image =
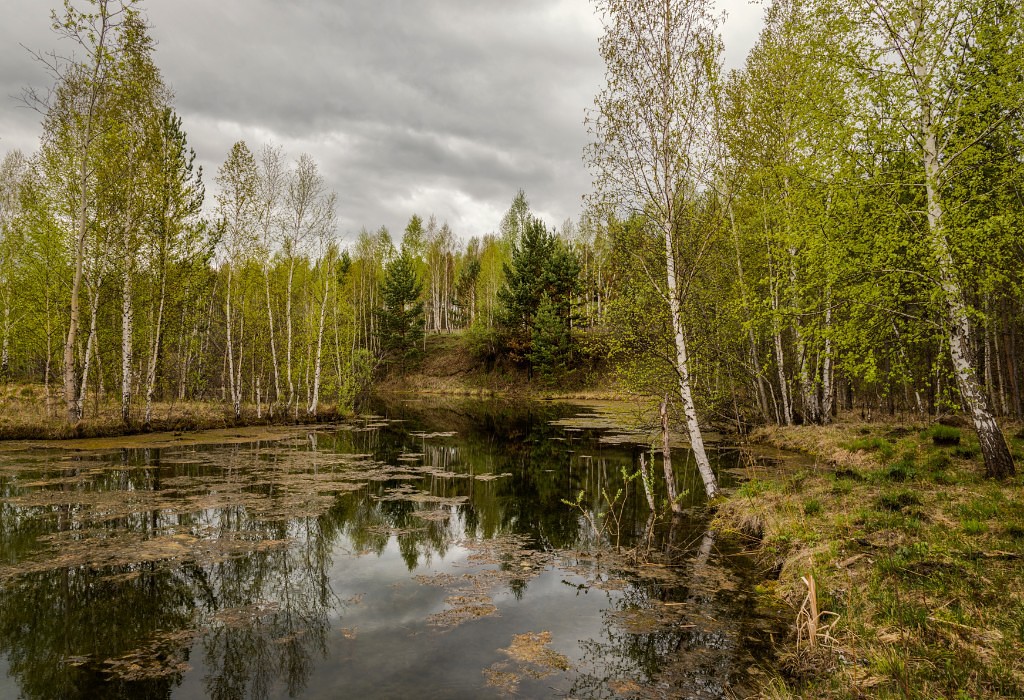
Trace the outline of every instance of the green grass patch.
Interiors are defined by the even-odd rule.
[[[835,460],[833,470],[808,470],[801,461],[773,476],[759,476],[777,485],[758,484],[756,492],[773,491],[772,498],[744,504],[764,522],[765,563],[778,565],[779,578],[766,595],[780,596],[797,609],[808,592],[800,577],[814,571],[820,609],[840,615],[831,631],[836,647],[826,652],[795,651],[795,638],[781,643],[782,654],[801,659],[782,673],[789,695],[804,698],[953,698],[1024,697],[1024,544],[1024,477],[998,481],[985,479],[977,464],[961,461],[978,450],[974,433],[962,429],[960,445],[934,445],[933,428],[913,427],[905,435],[894,426],[874,425],[868,435],[859,434],[860,424],[819,429],[782,429],[772,434],[777,443],[803,444],[809,453]],[[869,452],[877,466],[866,466],[863,452]]]
[[[737,495],[750,498],[754,498],[768,492],[778,490],[779,486],[774,481],[759,479],[755,478],[745,482],[737,489]]]
[[[876,436],[856,439],[843,446],[853,452],[861,451],[870,452],[874,452],[884,459],[887,459],[895,453],[895,449],[892,443],[885,438]]]
[[[938,424],[933,426],[926,431],[926,436],[931,438],[934,445],[945,446],[959,445],[961,441],[961,432],[959,428]]]
[[[953,451],[954,456],[963,459],[968,459],[968,460],[976,458],[980,453],[980,447],[975,444],[960,444],[955,447]]]
[[[972,536],[977,536],[985,533],[989,530],[987,525],[984,521],[969,518],[962,521],[962,528],[965,534]]]
[[[899,460],[889,465],[883,472],[885,479],[894,482],[903,482],[915,479],[917,475],[915,459],[911,453],[903,457]]]
[[[822,514],[823,508],[822,503],[816,499],[812,499],[804,503],[803,510],[805,515],[810,516],[816,516]]]

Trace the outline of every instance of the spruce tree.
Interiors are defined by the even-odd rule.
[[[377,310],[380,345],[385,361],[398,364],[401,368],[420,357],[424,330],[423,302],[421,298],[422,286],[417,274],[415,261],[407,247],[403,247],[401,254],[386,265],[381,293],[383,305]]]

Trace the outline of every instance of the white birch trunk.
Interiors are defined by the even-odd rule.
[[[134,315],[130,272],[125,272],[122,289],[122,349],[121,418],[125,425],[130,425],[131,416],[132,372],[133,350],[132,338]]]
[[[288,407],[293,407],[295,403],[295,389],[293,380],[292,365],[293,336],[292,313],[292,296],[295,261],[293,256],[289,261],[288,283],[286,293],[286,378],[289,393],[288,398]]]
[[[689,360],[683,331],[680,304],[677,287],[675,258],[672,243],[672,226],[668,225],[664,230],[668,297],[676,354],[676,366],[680,395],[693,452],[708,498],[713,498],[718,492],[717,480],[711,468],[705,449],[692,394],[689,370]]]
[[[272,307],[270,288],[270,279],[269,266],[265,265],[264,268],[266,302],[272,365],[275,391],[274,400],[269,402],[268,408],[270,416],[273,416],[275,403],[279,403],[281,399],[280,375],[278,362],[275,336],[274,319]]]
[[[166,269],[162,264],[158,308],[150,351],[149,362],[147,368],[145,417],[143,422],[148,425],[152,420],[152,407],[155,390],[156,373],[162,338],[162,321],[164,312],[166,293]]]
[[[91,303],[91,309],[90,330],[87,338],[86,347],[83,359],[83,367],[80,386],[78,389],[75,401],[75,409],[78,420],[84,415],[84,403],[87,394],[88,380],[91,364],[91,359],[97,336],[97,321],[100,292],[97,284]]]
[[[318,334],[316,347],[312,394],[311,402],[308,411],[309,415],[316,417],[317,413],[322,363],[322,349],[328,299],[330,287],[330,272],[328,269],[323,301],[321,305]]]
[[[227,358],[228,368],[229,390],[236,419],[238,418],[240,413],[236,396],[232,327],[233,324],[231,298],[232,294],[232,283],[233,271],[230,262],[228,268],[227,282],[225,303],[226,323]]]
[[[822,365],[822,391],[821,424],[830,424],[834,403],[833,358],[831,333],[832,319],[831,298],[829,294],[826,299],[824,355]]]
[[[925,174],[930,245],[936,262],[939,282],[945,307],[947,337],[957,383],[967,411],[973,422],[984,458],[987,476],[1000,478],[1015,475],[1015,467],[1003,434],[990,410],[983,390],[978,381],[973,360],[972,333],[962,290],[956,277],[945,229],[943,206],[941,198],[942,161],[938,143],[938,128],[933,119],[930,101],[923,95],[920,115],[923,140],[923,163]],[[929,77],[924,66],[918,64],[916,71],[921,85],[927,86]]]

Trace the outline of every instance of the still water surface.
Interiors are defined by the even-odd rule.
[[[119,447],[116,440],[92,444],[88,449],[5,447],[0,456],[0,698],[251,698],[724,697],[737,695],[766,657],[768,632],[777,622],[752,609],[748,590],[755,580],[749,561],[707,530],[699,509],[700,487],[694,470],[679,468],[683,488],[690,488],[692,515],[654,523],[635,481],[617,511],[621,524],[597,534],[587,518],[622,487],[622,470],[635,471],[647,437],[615,430],[615,417],[571,405],[409,401],[375,406],[375,416],[338,425],[263,435],[247,432],[220,443]],[[713,453],[720,476],[727,483],[736,467],[737,452],[722,448]],[[620,553],[602,548],[618,536]],[[566,505],[582,491],[581,509]]]

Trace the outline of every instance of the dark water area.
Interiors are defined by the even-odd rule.
[[[654,521],[637,481],[624,485],[622,472],[635,473],[646,438],[616,430],[614,414],[573,405],[456,401],[405,401],[374,405],[374,415],[334,426],[297,430],[290,437],[218,444],[120,448],[111,440],[89,449],[0,449],[0,698],[247,698],[740,697],[761,666],[770,664],[769,636],[781,623],[752,603],[758,574],[734,544],[707,530],[698,477],[681,449],[674,454],[690,514]],[[727,485],[738,467],[736,449],[713,449],[716,470]]]

